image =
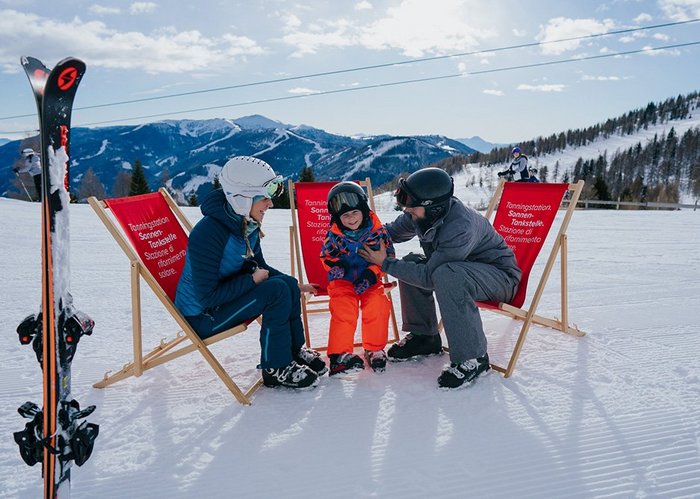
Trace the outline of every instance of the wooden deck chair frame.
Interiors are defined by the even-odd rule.
[[[235,383],[208,347],[217,342],[247,330],[247,324],[241,324],[203,340],[194,331],[150,272],[114,218],[108,214],[109,209],[104,201],[100,201],[93,197],[89,197],[88,202],[130,261],[133,347],[133,361],[128,363],[116,373],[107,372],[102,380],[94,384],[94,388],[102,388],[132,376],[139,377],[143,372],[197,350],[201,354],[217,375],[240,403],[250,405],[253,393],[262,385],[262,379],[258,378],[252,386],[244,391]],[[174,338],[167,340],[163,339],[160,344],[144,356],[142,349],[140,279],[144,280],[181,329]],[[163,196],[176,218],[189,235],[192,225],[166,190],[161,188],[158,193]]]
[[[566,211],[560,225],[538,284],[527,308],[518,308],[506,303],[499,303],[497,308],[478,302],[478,307],[498,313],[523,322],[507,366],[491,365],[495,370],[503,373],[505,377],[510,377],[514,370],[531,325],[536,324],[549,327],[562,332],[579,337],[586,335],[577,327],[569,323],[568,306],[567,246],[567,236],[566,232],[584,185],[584,181],[580,180],[574,184],[569,184],[567,190],[571,194]],[[560,294],[561,318],[550,318],[537,315],[536,311],[557,257],[560,257]],[[485,217],[490,220],[499,203],[506,181],[501,179],[485,213]]]
[[[305,284],[305,275],[302,251],[301,250],[299,224],[296,205],[296,183],[289,179],[288,184],[292,223],[289,228],[290,234],[290,262],[293,276],[298,279],[300,284]],[[329,313],[329,298],[327,294],[316,296],[305,292],[302,296],[302,316],[306,338],[306,346],[311,347],[308,319],[308,314]],[[385,290],[390,301],[390,322],[394,337],[389,339],[389,343],[399,342],[399,333],[391,290],[397,283],[389,281],[388,276],[384,275],[384,282]],[[375,212],[374,199],[370,178],[357,182],[360,186],[366,189],[369,202],[370,209]],[[327,350],[327,346],[316,348],[322,351]],[[320,258],[317,258],[319,266],[321,265]],[[361,343],[355,343],[354,346],[361,346]]]

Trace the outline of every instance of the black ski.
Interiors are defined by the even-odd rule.
[[[22,432],[14,433],[22,457],[30,466],[42,461],[45,499],[70,494],[70,471],[73,461],[81,466],[88,458],[99,430],[97,425],[76,420],[84,418],[94,410],[94,405],[81,410],[79,404],[71,396],[71,364],[80,336],[92,333],[94,322],[85,314],[74,310],[69,289],[69,183],[68,166],[70,147],[70,122],[74,97],[85,70],[85,64],[78,59],[68,58],[61,61],[50,72],[38,59],[23,56],[21,62],[29,79],[36,101],[40,125],[42,180],[42,303],[40,312],[26,318],[17,329],[22,344],[32,342],[37,358],[43,369],[43,409],[29,401],[19,408],[20,414],[31,420]]]

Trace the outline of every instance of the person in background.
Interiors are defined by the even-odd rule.
[[[531,176],[528,167],[528,159],[521,151],[519,147],[514,147],[512,150],[512,154],[513,160],[506,170],[496,173],[500,177],[506,177],[509,179],[513,179],[518,182],[537,182],[538,180],[533,176]]]
[[[375,213],[370,210],[366,193],[357,183],[344,181],[334,185],[328,193],[327,205],[331,218],[331,225],[324,240],[320,256],[322,263],[328,274],[329,305],[331,316],[328,347],[331,376],[364,369],[363,359],[353,353],[355,332],[360,308],[362,313],[362,342],[366,363],[377,373],[385,370],[387,359],[384,349],[387,343],[390,302],[384,291],[382,281],[383,273],[378,265],[370,264],[357,253],[365,245],[378,250],[380,243],[386,244],[388,255],[395,256],[393,246],[386,230]]]
[[[19,166],[16,166],[13,170],[16,174],[27,173],[31,175],[33,179],[35,188],[38,196],[38,200],[41,201],[42,196],[41,163],[40,157],[32,148],[26,148],[22,150],[21,154],[23,161]]]
[[[387,354],[390,361],[403,361],[442,353],[442,342],[438,329],[435,300],[439,306],[449,348],[450,364],[444,368],[437,381],[440,388],[453,389],[467,386],[490,368],[485,334],[476,301],[510,301],[516,292],[521,275],[513,252],[485,217],[453,196],[454,189],[453,180],[444,170],[437,168],[423,168],[400,180],[395,196],[398,205],[404,212],[385,226],[394,244],[418,238],[424,254],[411,253],[400,260],[388,255],[383,246],[376,250],[365,246],[359,253],[371,263],[380,266],[383,271],[399,280],[403,325],[402,329],[409,332],[400,342],[392,345]]]
[[[250,156],[238,156],[231,159],[224,165],[220,177],[221,188],[211,191],[200,206],[204,217],[195,225],[190,234],[183,271],[177,288],[175,304],[201,338],[209,337],[247,320],[262,315],[260,334],[262,380],[267,387],[308,388],[318,384],[318,378],[328,370],[319,353],[305,347],[305,337],[301,316],[300,296],[302,291],[316,293],[312,284],[299,285],[296,279],[269,266],[264,259],[261,244],[262,233],[261,227],[266,211],[273,206],[272,198],[284,192],[282,180],[265,161]]]

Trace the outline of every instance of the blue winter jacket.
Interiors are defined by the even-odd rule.
[[[260,244],[260,231],[257,227],[247,236],[252,256],[248,257],[249,252],[246,243],[242,217],[236,214],[229,205],[222,190],[218,189],[211,192],[205,199],[201,206],[201,211],[204,216],[195,226],[190,233],[184,268],[178,284],[175,301],[175,305],[185,317],[195,316],[235,299],[254,289],[255,285],[250,270],[250,263],[243,265],[246,260],[253,261],[257,266],[269,270],[270,276],[279,275],[279,271],[267,265],[263,257]]]

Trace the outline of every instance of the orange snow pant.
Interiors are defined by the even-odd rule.
[[[345,280],[339,279],[330,282],[328,286],[329,305],[331,316],[327,354],[333,354],[348,353],[353,351],[354,345],[354,339],[360,308],[362,312],[362,345],[365,350],[375,351],[384,349],[387,343],[388,333],[388,323],[390,312],[390,302],[384,291],[383,283],[378,283],[359,295],[354,292],[352,283]]]

